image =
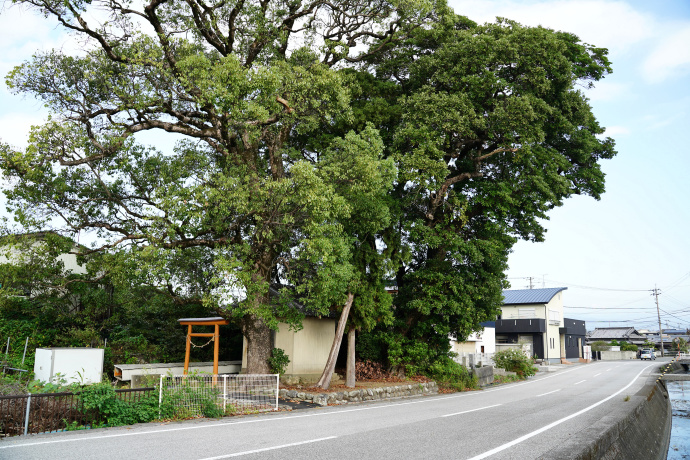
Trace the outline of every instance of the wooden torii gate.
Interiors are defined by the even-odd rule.
[[[191,340],[192,337],[211,337],[211,339],[214,343],[214,357],[213,374],[214,376],[218,374],[219,353],[219,326],[229,324],[229,321],[221,317],[213,317],[209,318],[188,318],[178,319],[179,324],[188,326],[186,342],[186,350],[184,366],[184,372],[185,376],[188,372],[190,356],[190,351],[192,343]],[[215,326],[214,333],[194,333],[192,330],[193,326],[211,326],[211,325]]]

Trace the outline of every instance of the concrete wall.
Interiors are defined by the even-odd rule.
[[[335,335],[336,319],[308,317],[303,320],[303,328],[298,331],[291,331],[286,323],[279,323],[279,329],[275,334],[274,348],[280,348],[288,355],[290,362],[283,377],[301,377],[304,383],[316,382],[323,371]],[[247,343],[245,338],[243,342],[242,372],[246,372],[247,360]],[[344,342],[348,339],[344,336]]]
[[[633,459],[648,460],[666,460],[670,439],[672,410],[666,389],[663,382],[657,382],[655,376],[649,376],[644,387],[629,399],[626,404],[620,405],[593,425],[566,438],[560,440],[560,446],[539,458],[553,460],[629,460]],[[619,397],[624,398],[623,393]]]
[[[286,374],[293,375],[307,376],[317,374],[317,378],[321,375],[329,354],[335,335],[336,319],[308,317],[303,320],[303,329],[296,332],[290,331],[287,324],[281,323],[275,337],[275,347],[283,349],[290,359]]]
[[[477,376],[478,384],[479,386],[483,386],[490,385],[494,380],[494,367],[490,366],[486,366],[482,367],[478,367],[470,369],[471,373]]]
[[[601,361],[610,360],[622,360],[637,359],[637,353],[634,351],[601,351]]]

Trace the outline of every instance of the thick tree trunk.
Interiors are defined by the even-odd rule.
[[[354,388],[356,383],[355,372],[355,329],[353,326],[348,332],[348,343],[347,356],[346,379],[346,386],[350,388]]]
[[[328,359],[323,372],[319,380],[315,386],[324,389],[328,389],[333,375],[339,350],[341,345],[345,327],[354,298],[354,294],[348,292],[347,296],[347,300],[344,306],[336,329],[336,333],[334,339],[329,355]]]
[[[272,350],[271,331],[269,327],[259,318],[254,315],[248,315],[242,322],[242,332],[247,341],[247,374],[270,374],[270,369],[268,362]]]

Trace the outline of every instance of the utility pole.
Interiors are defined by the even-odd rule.
[[[529,280],[529,289],[533,289],[533,280],[534,278],[530,276],[525,279]]]
[[[658,318],[659,330],[661,349],[661,357],[664,357],[664,352],[663,333],[661,323],[659,306],[658,297],[660,290],[655,286],[652,296],[653,294],[655,297]]]

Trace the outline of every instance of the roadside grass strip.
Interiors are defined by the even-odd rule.
[[[332,436],[310,440],[270,447],[257,449],[235,453],[224,455],[206,458],[200,460],[217,460],[248,455],[258,453],[274,450],[292,447],[307,444],[329,440],[337,438],[337,436]]]
[[[585,413],[595,408],[618,395],[632,386],[635,382],[646,370],[655,365],[653,364],[642,369],[627,385],[616,392],[605,398],[577,412],[565,417],[534,431],[502,445],[476,456],[470,458],[467,460],[480,460],[491,456],[540,434],[558,425]]]

